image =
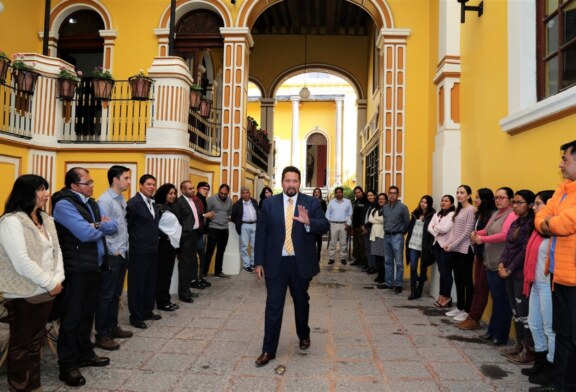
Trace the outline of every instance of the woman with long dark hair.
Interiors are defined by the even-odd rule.
[[[327,204],[323,197],[322,198],[322,193],[321,189],[317,187],[313,191],[313,197],[317,198],[319,201],[323,212],[326,213],[327,208]],[[324,235],[316,235],[317,259],[319,262],[320,260],[323,236]]]
[[[262,208],[262,204],[264,200],[273,196],[273,192],[271,188],[267,186],[265,186],[262,190],[259,197],[259,203],[258,205],[260,210]]]
[[[7,378],[10,391],[24,391],[39,390],[41,386],[40,359],[40,351],[45,335],[45,327],[53,307],[53,299],[63,288],[64,273],[63,262],[54,221],[43,209],[50,197],[48,182],[42,177],[30,174],[21,176],[16,180],[6,203],[4,215],[0,219],[0,290],[3,294],[8,315],[10,335],[7,363]]]
[[[166,183],[159,187],[154,195],[154,199],[158,207],[162,214],[159,224],[159,239],[157,263],[157,285],[156,302],[158,310],[169,311],[174,311],[180,307],[171,302],[171,296],[169,291],[175,263],[176,251],[179,247],[182,229],[180,224],[177,218],[172,211],[172,207],[177,197],[177,191],[176,186],[170,183]]]
[[[439,272],[440,282],[439,296],[434,305],[437,307],[446,308],[452,305],[451,291],[453,282],[452,273],[452,269],[448,255],[444,248],[448,240],[450,231],[452,230],[453,224],[452,218],[454,214],[454,197],[451,195],[444,195],[441,200],[441,207],[440,211],[433,215],[432,219],[428,227],[428,231],[434,238],[433,248]]]
[[[406,262],[410,267],[410,272],[411,292],[408,298],[410,300],[416,299],[421,297],[424,284],[427,279],[427,270],[428,266],[434,263],[434,255],[432,245],[434,241],[434,237],[428,231],[428,227],[436,211],[433,207],[433,198],[429,195],[424,195],[421,199],[417,208],[413,211],[409,225],[406,242]],[[418,262],[420,258],[420,274],[418,274]]]
[[[528,324],[533,338],[536,358],[533,367],[520,370],[523,374],[529,376],[529,382],[540,385],[549,385],[551,381],[551,372],[554,359],[555,347],[555,333],[552,326],[552,299],[550,275],[545,268],[550,238],[542,236],[538,231],[534,230],[528,242],[524,267],[524,279],[523,294],[529,298]],[[553,194],[554,190],[545,190],[536,194],[533,207],[534,213],[540,211]]]
[[[456,327],[465,330],[472,330],[480,328],[480,320],[487,304],[489,291],[485,265],[484,264],[484,244],[474,244],[476,232],[485,228],[496,208],[493,191],[487,188],[482,188],[477,191],[475,198],[476,213],[474,230],[470,237],[473,244],[474,260],[474,289],[472,305],[468,316],[465,320],[458,323]]]
[[[382,208],[388,201],[388,197],[386,193],[379,193],[377,199],[377,208],[374,208],[369,215],[368,221],[371,226],[369,241],[370,245],[370,253],[374,258],[377,272],[377,276],[373,281],[378,284],[377,288],[384,288],[385,277],[385,273],[384,256],[385,258],[384,221]]]
[[[534,213],[532,206],[536,198],[532,191],[524,189],[515,193],[513,201],[511,202],[514,212],[518,217],[511,225],[506,238],[506,244],[498,268],[499,278],[506,279],[506,288],[515,326],[517,342],[522,346],[522,350],[516,354],[508,355],[508,360],[513,363],[520,364],[530,363],[535,360],[534,347],[534,342],[528,326],[528,299],[523,295],[525,254],[528,241],[534,229]]]
[[[497,210],[492,215],[485,228],[474,232],[471,237],[473,242],[478,245],[484,244],[484,261],[490,294],[492,298],[492,311],[486,335],[480,335],[480,339],[496,346],[507,344],[509,334],[512,314],[506,290],[506,281],[498,276],[498,265],[505,246],[506,237],[511,224],[518,218],[512,211],[510,203],[514,194],[512,189],[508,187],[501,187],[495,193],[494,199]],[[505,354],[516,354],[522,350],[517,347],[501,351]]]
[[[377,272],[375,257],[372,255],[370,238],[371,226],[369,222],[369,217],[372,211],[377,208],[377,198],[376,191],[370,189],[366,191],[366,196],[367,202],[364,207],[364,213],[362,228],[362,232],[364,236],[364,243],[367,260],[367,264],[366,268],[363,268],[362,271],[368,274],[373,274]]]
[[[472,191],[468,185],[462,185],[457,188],[457,200],[458,204],[453,218],[454,226],[450,233],[447,245],[444,246],[445,251],[449,252],[454,273],[454,282],[456,287],[457,297],[457,304],[456,308],[446,313],[447,316],[453,317],[455,321],[464,321],[467,317],[471,309],[473,294],[473,280],[472,276],[474,256],[471,245],[470,235],[474,228],[475,216],[475,209],[472,203],[471,195]]]

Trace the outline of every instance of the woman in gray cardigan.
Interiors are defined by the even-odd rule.
[[[10,333],[7,374],[9,391],[26,391],[40,389],[40,351],[45,334],[45,326],[52,310],[54,297],[61,292],[64,278],[63,262],[53,219],[42,210],[49,198],[48,183],[44,178],[36,175],[23,175],[16,180],[6,203],[4,215],[0,219],[0,289],[3,293],[9,321]]]

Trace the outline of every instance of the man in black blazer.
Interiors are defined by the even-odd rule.
[[[200,221],[202,218],[193,199],[194,193],[194,187],[190,181],[183,181],[180,185],[181,195],[174,204],[174,212],[178,219],[182,227],[182,231],[178,261],[178,271],[179,275],[178,288],[179,297],[182,302],[193,303],[192,297],[199,295],[190,291],[191,280],[198,281],[198,258],[197,254],[198,238],[200,234]]]
[[[300,341],[299,346],[303,351],[310,346],[310,329],[308,325],[309,313],[309,296],[307,292],[311,279],[321,271],[316,256],[316,235],[329,231],[329,224],[320,206],[318,199],[299,193],[301,177],[299,169],[293,166],[287,166],[282,173],[282,183],[283,193],[265,200],[258,219],[255,246],[255,271],[259,279],[265,277],[267,292],[265,316],[265,332],[262,353],[255,362],[258,367],[266,365],[271,360],[275,358],[281,329],[286,292],[289,287],[293,299],[297,334]]]
[[[243,269],[248,272],[252,273],[254,265],[254,250],[256,227],[259,209],[257,201],[251,197],[250,190],[246,187],[241,187],[241,198],[232,206],[231,220],[234,222],[236,231],[240,237],[240,250]],[[250,255],[248,252],[249,245],[251,249]]]
[[[159,320],[162,316],[153,313],[155,301],[157,274],[157,257],[159,238],[159,229],[160,211],[152,198],[156,189],[156,178],[149,174],[144,174],[139,180],[140,191],[127,202],[127,224],[129,236],[128,291],[128,302],[130,314],[130,322],[135,328],[147,329],[146,320]]]

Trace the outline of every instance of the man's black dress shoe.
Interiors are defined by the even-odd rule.
[[[175,309],[179,309],[179,305],[178,305],[174,303],[170,303],[171,306]]]
[[[403,290],[402,286],[397,286],[394,288],[394,292],[397,294],[402,293],[403,291]]]
[[[191,297],[187,297],[181,296],[179,297],[180,301],[188,303],[192,303],[194,302],[192,298]]]
[[[158,307],[158,309],[163,311],[172,312],[176,310],[172,305],[163,305],[165,306]]]
[[[255,363],[257,367],[261,367],[267,365],[271,359],[272,360],[275,359],[275,354],[263,353],[256,359]]]
[[[393,286],[389,286],[385,284],[377,284],[376,287],[378,289],[394,289],[394,287]]]
[[[193,288],[202,290],[208,287],[201,282],[195,280],[191,282],[190,287]]]
[[[310,346],[310,339],[301,339],[299,343],[299,347],[301,350],[305,350],[309,348]]]
[[[82,375],[78,369],[74,369],[69,371],[60,371],[59,378],[62,381],[66,383],[66,385],[73,387],[77,387],[82,386],[86,384],[86,379]]]
[[[199,281],[201,282],[199,283],[202,283],[206,288],[207,286],[207,288],[212,286],[212,284],[208,281],[204,279],[203,279]]]
[[[328,264],[334,264],[335,262],[335,260],[331,259],[328,261]]]
[[[479,339],[485,342],[489,342],[492,341],[493,337],[488,333],[478,336]]]
[[[162,319],[162,316],[160,314],[156,314],[152,313],[152,314],[144,318],[144,321],[149,320],[158,320]]]
[[[501,341],[495,338],[492,338],[489,342],[490,345],[497,347],[503,346],[507,344],[507,342]]]
[[[89,360],[81,361],[79,365],[81,367],[101,367],[109,365],[110,361],[110,359],[106,357],[102,357],[96,355]]]
[[[130,324],[134,327],[140,329],[146,329],[147,327],[146,323],[145,322],[141,320],[136,320],[138,321],[131,321]]]

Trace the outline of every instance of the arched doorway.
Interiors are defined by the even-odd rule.
[[[306,187],[316,188],[317,187],[325,187],[327,179],[328,153],[327,139],[322,133],[314,132],[307,138],[306,147],[306,175],[305,180]]]

